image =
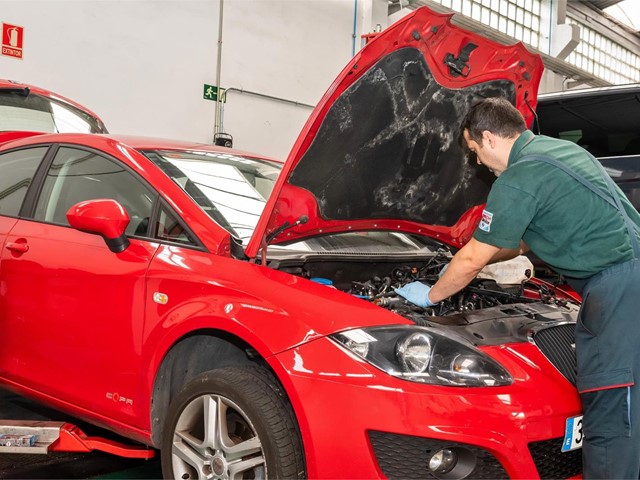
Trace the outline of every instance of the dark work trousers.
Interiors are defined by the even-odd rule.
[[[538,155],[524,156],[520,161],[538,161],[553,165],[596,194],[618,211],[625,223],[633,250],[634,259],[608,268],[589,278],[585,285],[581,281],[579,289],[583,300],[576,327],[577,385],[583,408],[583,479],[640,479],[640,335],[638,331],[640,316],[640,228],[631,221],[620,199],[624,195],[615,185],[600,163],[591,155],[591,160],[598,169],[607,185],[608,195],[582,176],[554,158]]]
[[[635,259],[607,269],[591,278],[582,291],[583,301],[576,328],[576,345],[578,380],[577,384],[583,407],[583,478],[588,479],[640,479],[640,259]]]

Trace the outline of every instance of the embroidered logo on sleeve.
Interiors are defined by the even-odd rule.
[[[482,230],[486,232],[490,232],[490,228],[493,216],[493,214],[487,210],[483,210],[482,216],[481,220],[479,224],[479,229]]]

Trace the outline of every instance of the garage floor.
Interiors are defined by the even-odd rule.
[[[157,479],[162,478],[159,458],[144,460],[123,458],[100,452],[90,453],[54,453],[47,455],[0,454],[0,479],[86,479],[90,478],[113,479]],[[64,421],[78,425],[86,435],[101,436],[114,439],[113,434],[71,418],[59,412],[46,409],[30,401],[0,389],[0,419],[43,420]]]

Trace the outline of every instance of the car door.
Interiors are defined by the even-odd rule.
[[[130,421],[136,412],[136,397],[144,317],[145,273],[158,244],[145,237],[155,197],[153,190],[120,162],[98,152],[73,146],[59,146],[41,183],[41,192],[32,207],[31,218],[19,219],[7,237],[8,244],[22,245],[21,249],[3,252],[0,268],[3,283],[0,328],[3,340],[3,374],[12,381],[81,408],[95,410],[119,420]],[[67,224],[66,213],[71,206],[81,201],[97,198],[114,198],[126,208],[131,220],[126,232],[132,243],[123,253],[115,254],[109,250],[100,236],[75,230]]]
[[[6,240],[9,233],[18,221],[21,209],[29,187],[48,148],[47,146],[7,152],[0,155],[0,204],[0,259],[6,255],[10,255],[13,248],[23,248],[19,245],[6,245]],[[0,312],[4,312],[4,293],[6,286],[0,263]],[[4,344],[0,350],[0,376],[4,372],[9,356]],[[0,338],[4,337],[2,328],[5,321],[3,313],[0,317]]]

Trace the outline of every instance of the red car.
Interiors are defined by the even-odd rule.
[[[432,308],[423,309],[406,303],[393,290],[415,279],[433,283],[453,252],[473,235],[492,176],[467,161],[457,139],[460,120],[471,104],[484,96],[505,95],[531,121],[542,66],[539,58],[518,45],[502,46],[451,25],[449,17],[421,8],[390,27],[359,52],[331,86],[308,121],[285,164],[231,150],[198,144],[116,136],[60,134],[32,136],[0,146],[0,334],[0,382],[6,387],[134,440],[161,449],[163,473],[168,478],[535,478],[566,478],[581,474],[580,402],[576,392],[573,332],[578,306],[572,297],[535,278],[509,282],[481,277],[460,293]]]
[[[69,99],[50,91],[35,86],[13,81],[0,79],[0,143],[42,132],[53,133],[108,133],[104,124],[98,116],[86,108]]]

